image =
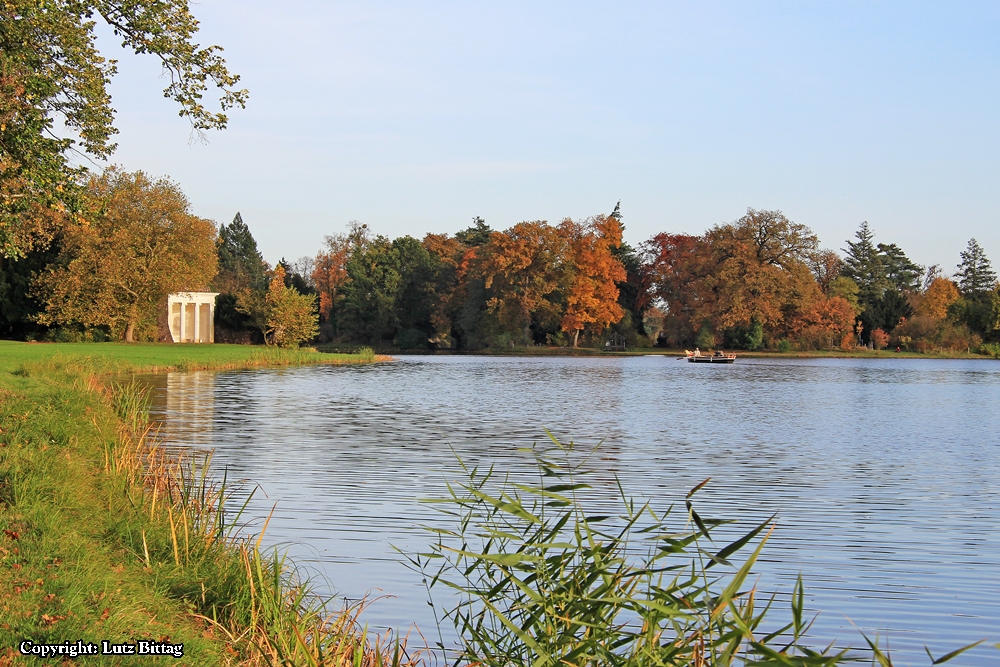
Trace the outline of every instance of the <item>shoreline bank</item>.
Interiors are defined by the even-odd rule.
[[[26,658],[21,644],[26,640],[37,647],[73,644],[123,646],[119,654],[87,654],[73,659],[83,665],[128,665],[127,649],[145,641],[178,646],[189,664],[269,664],[286,660],[306,665],[308,652],[319,649],[366,655],[387,649],[357,627],[358,607],[341,614],[311,596],[307,585],[296,576],[294,566],[279,555],[261,554],[260,543],[226,525],[232,509],[223,510],[226,494],[197,463],[165,456],[150,428],[145,393],[121,379],[129,374],[193,370],[230,370],[299,365],[372,363],[384,359],[375,354],[331,355],[310,350],[161,344],[35,344],[0,341],[0,664],[17,664]],[[143,656],[151,664],[177,664],[176,649],[169,655]]]

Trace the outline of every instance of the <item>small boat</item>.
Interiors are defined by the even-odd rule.
[[[721,351],[717,351],[713,354],[702,354],[697,348],[694,352],[685,350],[687,361],[693,363],[733,364],[736,359],[736,353],[727,354]]]

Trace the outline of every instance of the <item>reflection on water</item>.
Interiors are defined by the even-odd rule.
[[[1000,519],[997,445],[1000,428],[1000,364],[982,361],[884,360],[742,360],[729,367],[694,365],[657,357],[606,359],[418,357],[376,366],[303,368],[244,372],[172,374],[157,378],[156,416],[164,420],[164,436],[179,446],[215,450],[215,465],[262,487],[251,508],[260,517],[278,502],[266,539],[286,544],[343,595],[356,598],[378,588],[396,598],[376,603],[368,617],[372,624],[402,627],[416,620],[427,635],[434,626],[419,579],[400,565],[391,544],[407,551],[423,550],[429,539],[420,526],[441,521],[418,499],[444,493],[444,480],[459,478],[455,457],[528,476],[530,459],[520,448],[545,438],[545,427],[561,439],[591,445],[603,440],[594,499],[605,503],[617,493],[616,476],[627,492],[665,507],[707,476],[713,480],[700,494],[702,514],[740,518],[739,528],[778,513],[778,526],[758,570],[764,590],[788,589],[802,571],[811,607],[823,612],[812,633],[818,642],[858,643],[855,627],[888,632],[899,665],[926,664],[925,642],[939,653],[985,637],[1000,641]],[[983,665],[1000,662],[1000,652],[982,647],[958,664]]]

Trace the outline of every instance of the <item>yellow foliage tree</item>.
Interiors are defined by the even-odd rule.
[[[113,334],[131,343],[141,329],[141,337],[150,338],[154,332],[158,313],[168,293],[204,289],[215,275],[217,266],[215,246],[216,230],[212,222],[190,214],[188,200],[176,184],[166,179],[153,180],[143,172],[129,173],[111,167],[89,182],[87,194],[88,223],[65,228],[58,260],[35,280],[34,291],[47,305],[38,319],[44,325],[78,323],[89,326],[108,326]]]
[[[936,277],[916,302],[915,315],[930,317],[937,320],[944,320],[948,314],[948,308],[960,297],[958,286],[951,280],[941,277]]]
[[[319,332],[315,296],[299,294],[295,289],[284,286],[285,270],[279,265],[275,270],[266,297],[268,334],[266,339],[269,343],[282,347],[297,347],[300,343],[313,339]]]

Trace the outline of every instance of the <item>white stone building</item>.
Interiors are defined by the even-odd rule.
[[[214,343],[214,325],[215,303],[218,293],[204,292],[181,292],[168,295],[167,302],[167,316],[169,329],[173,342],[182,343]]]

